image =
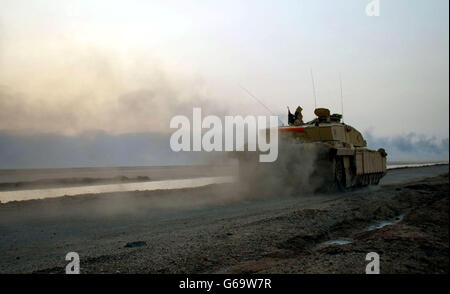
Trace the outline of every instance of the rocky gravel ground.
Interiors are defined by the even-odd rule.
[[[136,192],[118,195],[86,196],[2,204],[0,208],[0,273],[63,273],[66,265],[65,254],[71,251],[79,252],[82,273],[365,273],[367,252],[379,253],[381,273],[449,273],[448,237],[449,211],[448,165],[445,173],[438,176],[327,195],[310,195],[259,200],[247,200],[239,198],[233,184],[214,185],[198,188],[169,191]],[[340,240],[342,244],[326,243]]]

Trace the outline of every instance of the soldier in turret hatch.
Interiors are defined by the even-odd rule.
[[[294,125],[295,119],[295,115],[291,113],[289,107],[287,107],[288,109],[288,125]]]
[[[303,125],[303,117],[302,113],[301,113],[303,109],[299,106],[298,106],[294,114],[291,113],[289,107],[288,108],[288,124],[291,125],[297,125],[295,126]]]

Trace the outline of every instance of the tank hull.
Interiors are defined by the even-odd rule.
[[[281,140],[279,144],[279,153],[277,161],[273,163],[258,163],[258,152],[239,152],[238,157],[240,165],[240,180],[248,183],[250,187],[258,187],[268,192],[273,187],[272,182],[276,183],[277,189],[289,187],[294,191],[319,192],[342,190],[379,184],[380,180],[386,173],[386,154],[383,149],[377,151],[362,147],[347,148],[337,142],[305,142],[289,140]]]

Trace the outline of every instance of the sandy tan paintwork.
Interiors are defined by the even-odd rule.
[[[360,132],[348,125],[343,124],[331,123],[320,123],[319,126],[312,126],[308,125],[300,126],[304,128],[304,132],[291,132],[293,133],[282,132],[283,128],[290,128],[288,127],[280,127],[279,129],[281,132],[281,136],[286,135],[290,137],[296,137],[303,141],[311,142],[326,141],[336,141],[357,147],[366,147],[367,144]]]
[[[337,181],[340,181],[340,186],[346,188],[354,186],[372,184],[377,184],[381,178],[386,172],[386,153],[384,149],[372,150],[366,148],[367,144],[361,133],[351,126],[340,122],[341,115],[336,114],[330,116],[329,110],[324,108],[320,108],[315,110],[317,118],[311,122],[300,126],[288,126],[279,128],[280,142],[281,145],[284,139],[294,139],[300,143],[316,143],[328,147],[330,151],[331,168],[335,169],[334,177],[338,177]]]

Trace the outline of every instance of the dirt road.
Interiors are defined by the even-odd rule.
[[[293,197],[282,197],[278,195],[266,200],[243,200],[232,184],[213,185],[201,188],[161,191],[103,194],[6,203],[0,205],[0,273],[63,273],[66,264],[65,255],[72,250],[80,254],[82,273],[336,273],[364,273],[366,253],[374,251],[380,255],[381,273],[448,273],[448,196],[448,165],[391,170],[379,186],[342,193]],[[322,243],[338,239],[350,242],[343,245]],[[384,221],[391,221],[390,225],[374,229],[369,226],[382,226]]]

